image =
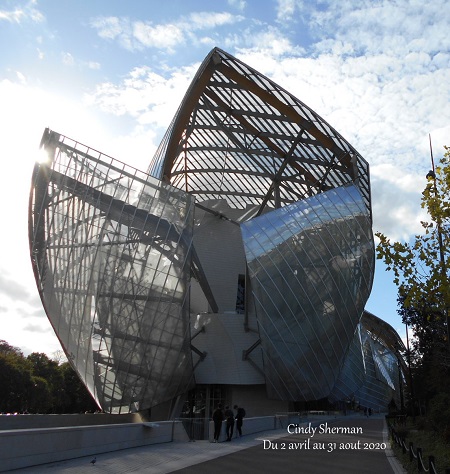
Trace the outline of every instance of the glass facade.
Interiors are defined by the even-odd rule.
[[[372,284],[374,250],[370,219],[358,189],[354,186],[338,188],[260,216],[241,225],[251,283],[254,293],[269,393],[271,397],[293,400],[310,400],[324,398],[330,393],[361,317]]]
[[[187,393],[195,386],[266,385],[268,398],[289,401],[313,400],[328,397],[331,401],[357,398],[375,406],[399,391],[397,358],[402,345],[392,328],[364,312],[374,273],[374,247],[371,226],[371,201],[368,163],[345,139],[311,109],[269,79],[216,47],[202,63],[149,167],[147,174],[48,129],[41,142],[49,161],[35,166],[30,197],[29,220],[31,259],[43,305],[69,360],[103,411],[118,413],[147,409]],[[205,345],[209,333],[214,345]]]
[[[403,344],[396,334],[395,330],[370,313],[365,312],[358,327],[343,366],[336,383],[328,397],[330,401],[347,400],[364,407],[370,407],[376,410],[385,411],[387,406],[394,402],[397,408],[401,408],[401,390],[404,383],[403,376],[406,367],[402,367],[404,360],[400,354],[404,352]],[[373,333],[374,321],[377,328],[377,333]],[[382,324],[383,332],[378,332]]]
[[[192,252],[193,200],[191,196],[121,163],[53,132],[44,134],[44,146],[49,155],[50,162],[35,165],[30,206],[30,236],[32,261],[42,301],[54,329],[69,359],[99,405],[106,411],[116,413],[134,411],[169,400],[182,391],[186,390],[193,381],[189,342],[189,305],[188,292]]]

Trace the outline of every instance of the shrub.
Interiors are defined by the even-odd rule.
[[[443,434],[447,438],[446,441],[450,441],[449,437],[450,435],[450,395],[447,393],[439,393],[430,401],[429,408],[429,418],[432,424],[434,430]]]

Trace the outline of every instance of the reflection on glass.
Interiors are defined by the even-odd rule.
[[[256,310],[262,343],[269,396],[283,399],[298,400],[311,400],[326,397],[334,385],[360,319],[371,288],[374,268],[374,250],[370,219],[359,191],[354,185],[335,189],[263,215],[241,225],[250,278],[256,303]]]

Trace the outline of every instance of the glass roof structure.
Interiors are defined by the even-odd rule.
[[[31,258],[39,293],[49,319],[71,363],[103,411],[121,413],[146,409],[181,396],[202,379],[199,363],[220,359],[221,347],[213,347],[209,355],[201,346],[201,340],[216,323],[234,344],[235,362],[208,379],[217,384],[265,383],[268,398],[290,401],[320,399],[340,400],[355,398],[373,407],[384,406],[399,393],[398,359],[402,343],[391,327],[363,310],[373,284],[374,264],[369,166],[356,150],[311,109],[263,75],[216,47],[203,61],[146,173],[138,170],[47,128],[40,143],[49,160],[35,165],[30,196],[29,231]],[[206,321],[199,332],[195,322]]]
[[[256,215],[261,214],[267,206],[277,208],[346,184],[357,182],[367,208],[370,214],[369,166],[356,150],[311,109],[272,81],[222,50],[215,48],[208,55],[199,69],[149,168],[149,173],[197,197],[198,201],[225,198],[232,207],[244,208],[251,204],[257,206]]]

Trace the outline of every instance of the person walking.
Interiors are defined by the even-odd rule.
[[[234,425],[234,414],[232,410],[231,410],[229,406],[226,406],[225,409],[225,414],[224,412],[226,423],[226,433],[227,437],[226,441],[231,441],[233,435]]]
[[[212,416],[214,424],[214,443],[217,443],[219,439],[221,431],[222,423],[224,419],[224,415],[222,410],[222,406],[220,403],[214,411]]]
[[[234,405],[234,409],[237,410],[235,418],[236,420],[236,429],[237,435],[242,436],[242,432],[243,418],[245,417],[246,413],[244,408],[237,406],[239,405]]]

